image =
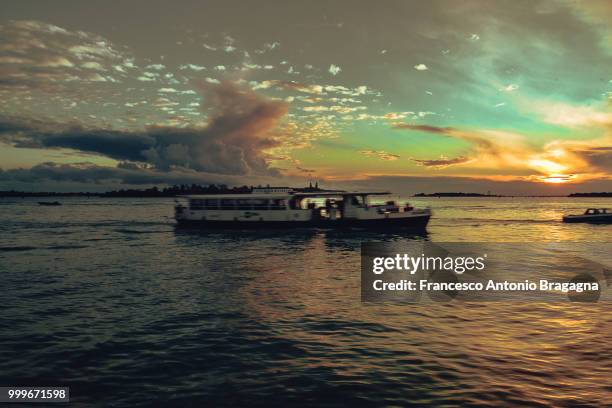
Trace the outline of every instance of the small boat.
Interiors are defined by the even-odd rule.
[[[595,208],[588,208],[583,215],[567,215],[563,217],[563,222],[570,223],[577,223],[581,222],[588,223],[596,223],[605,224],[612,223],[612,212],[610,209],[604,208],[599,209]]]
[[[60,202],[56,201],[51,202],[45,201],[41,201],[43,202],[38,202],[39,205],[44,206],[60,206],[61,204]]]
[[[175,207],[175,218],[179,225],[231,228],[304,227],[324,227],[400,228],[414,230],[425,230],[431,215],[430,209],[417,209],[406,203],[402,205],[393,201],[388,201],[384,204],[375,204],[370,202],[369,197],[389,195],[389,192],[301,191],[285,187],[254,188],[250,193],[240,194],[192,195],[181,197],[187,200],[187,205],[179,204]]]

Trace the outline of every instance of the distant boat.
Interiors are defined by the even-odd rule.
[[[233,227],[248,228],[264,228],[272,226],[295,227],[334,227],[351,226],[375,228],[380,227],[384,228],[395,227],[424,230],[431,216],[430,209],[415,209],[406,202],[403,206],[394,201],[388,201],[384,204],[374,204],[369,202],[369,196],[389,195],[389,192],[356,192],[334,191],[302,192],[284,187],[256,188],[249,194],[189,195],[184,197],[188,202],[187,206],[180,204],[175,207],[175,218],[179,224],[229,228]]]
[[[38,202],[39,205],[46,206],[60,206],[61,204],[60,202],[56,201],[51,202],[47,201],[41,201],[43,202]]]
[[[586,223],[592,223],[607,224],[612,223],[612,212],[610,209],[602,208],[604,209],[588,208],[583,215],[567,215],[563,217],[563,222],[570,223],[577,223],[581,222]]]

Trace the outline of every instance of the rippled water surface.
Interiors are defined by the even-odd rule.
[[[175,230],[170,199],[132,199],[66,198],[59,207],[39,207],[34,199],[0,199],[0,305],[0,385],[70,385],[73,406],[148,406],[153,405],[220,406],[300,404],[325,406],[344,405],[505,405],[602,406],[612,404],[612,315],[609,302],[593,304],[496,302],[472,304],[361,304],[359,285],[361,241],[406,241],[410,240],[512,242],[563,241],[612,242],[612,225],[560,224],[561,214],[581,212],[585,207],[612,207],[610,199],[521,198],[435,199],[411,200],[418,206],[430,205],[435,213],[426,236],[324,230],[203,232]]]

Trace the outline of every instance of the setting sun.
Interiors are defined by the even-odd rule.
[[[543,182],[555,184],[559,184],[569,182],[575,177],[572,175],[553,174],[555,175],[553,175],[548,176],[544,177],[541,179]]]

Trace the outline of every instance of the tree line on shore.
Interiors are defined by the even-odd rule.
[[[247,194],[251,192],[253,187],[249,186],[229,187],[223,184],[197,185],[199,184],[182,184],[162,188],[154,187],[143,189],[123,189],[100,193],[96,192],[42,192],[6,191],[0,191],[0,197],[77,197],[81,196],[90,197],[173,197],[182,195],[201,194]]]
[[[0,197],[173,197],[186,195],[203,194],[250,194],[255,187],[246,185],[230,187],[224,184],[212,184],[208,185],[190,184],[181,184],[160,188],[156,186],[145,189],[123,189],[106,192],[30,192],[10,190],[11,191],[0,191]],[[311,182],[308,187],[302,188],[297,188],[294,190],[305,192],[330,191],[319,188],[318,183],[313,186]],[[263,188],[271,186],[262,186],[260,185],[255,188]]]

